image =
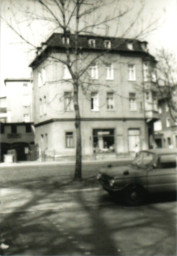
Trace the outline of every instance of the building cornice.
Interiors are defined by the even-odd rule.
[[[125,122],[127,121],[131,121],[146,120],[146,118],[142,117],[132,117],[120,118],[114,117],[116,118],[110,117],[112,118],[100,117],[102,118],[97,118],[93,117],[95,118],[80,118],[81,123],[82,122],[86,122],[89,121],[91,122],[96,121],[100,122],[98,121],[121,121]],[[49,124],[56,122],[75,122],[75,118],[55,118],[47,120],[37,123],[35,123],[34,126],[37,127]]]

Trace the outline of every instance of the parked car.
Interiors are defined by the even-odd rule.
[[[177,187],[177,172],[176,165],[177,155],[177,151],[173,150],[165,149],[156,149],[152,150],[148,150],[140,151],[130,165],[126,166],[115,166],[113,167],[110,165],[106,168],[101,169],[97,176],[98,180],[104,189],[112,195],[117,197],[121,196],[126,203],[130,205],[137,205],[143,202],[144,198],[147,193],[158,192],[165,192],[176,191]]]

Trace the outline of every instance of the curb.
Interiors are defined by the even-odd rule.
[[[37,166],[54,165],[74,165],[75,163],[75,161],[70,161],[67,160],[63,161],[56,161],[52,162],[48,161],[44,162],[38,161],[26,162],[22,162],[4,163],[0,163],[0,168],[3,167],[14,167],[31,166]],[[123,158],[121,159],[100,160],[96,160],[90,161],[92,160],[86,160],[81,163],[84,164],[91,164],[110,163],[114,163],[119,162],[117,163],[126,162],[131,162],[132,160],[132,158]]]

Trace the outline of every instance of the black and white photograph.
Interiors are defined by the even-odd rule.
[[[0,0],[0,255],[59,256],[177,256],[177,100],[177,35],[175,31],[177,26],[177,0]]]

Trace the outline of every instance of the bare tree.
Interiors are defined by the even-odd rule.
[[[32,22],[40,21],[41,23],[46,25],[46,29],[50,29],[50,34],[56,31],[62,33],[65,41],[65,58],[53,56],[49,56],[54,60],[52,61],[60,62],[67,66],[71,76],[71,82],[73,89],[73,97],[75,116],[76,140],[76,162],[74,180],[82,180],[82,148],[81,127],[79,99],[80,90],[86,94],[93,85],[89,82],[88,75],[89,68],[98,58],[101,62],[103,56],[109,52],[109,49],[97,53],[93,56],[89,55],[84,55],[84,62],[81,52],[82,50],[79,43],[80,36],[84,34],[89,35],[94,35],[98,34],[107,35],[110,33],[123,37],[131,35],[132,38],[141,38],[152,31],[157,28],[157,20],[153,19],[152,23],[144,24],[142,15],[144,6],[143,2],[139,4],[138,8],[133,8],[133,5],[129,6],[119,0],[45,0],[34,0],[22,1],[23,3],[15,9],[14,2],[17,4],[20,1],[9,0],[11,4],[9,10],[11,13],[11,19],[3,18],[7,25],[25,42],[32,47],[36,48],[34,41],[32,41],[30,36],[26,32],[27,26],[33,34],[35,28],[32,24]],[[67,43],[67,38],[71,35],[75,38],[72,47]],[[19,10],[24,15],[19,17]],[[136,27],[137,23],[145,26]],[[134,31],[134,35],[132,36],[132,31]],[[122,22],[125,18],[126,22]],[[114,26],[114,30],[110,31]]]
[[[170,52],[165,49],[161,49],[157,51],[157,57],[158,63],[156,67],[157,69],[157,77],[158,77],[157,81],[159,98],[164,99],[169,109],[170,114],[173,120],[176,121],[177,109],[177,61],[174,54]]]

